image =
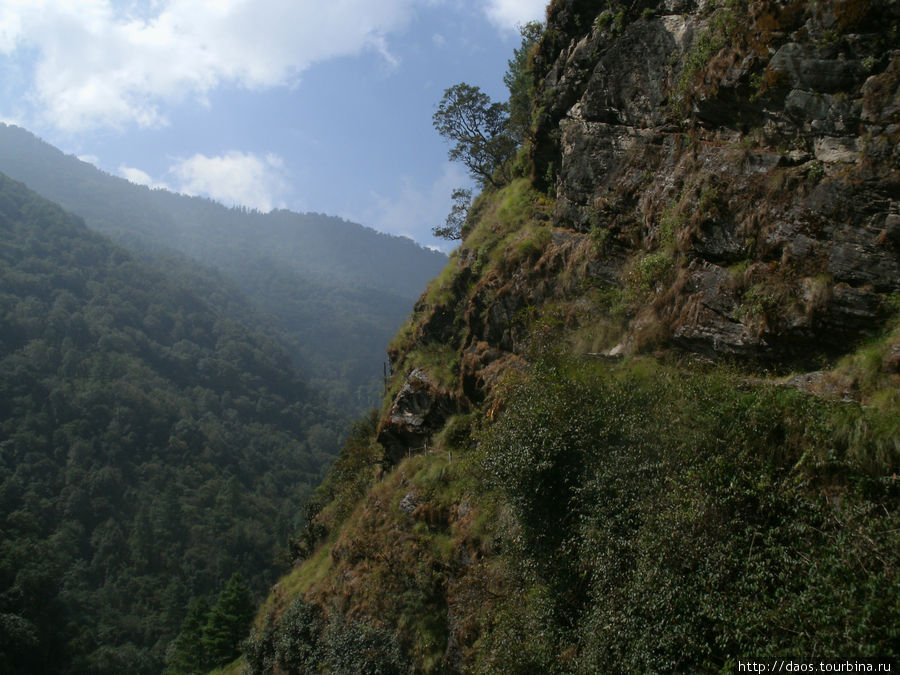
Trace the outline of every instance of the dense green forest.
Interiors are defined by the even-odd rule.
[[[303,366],[311,386],[328,391],[333,400],[355,415],[373,405],[381,391],[382,366],[386,344],[402,322],[426,282],[438,273],[446,261],[445,255],[425,249],[406,238],[390,236],[335,217],[278,210],[265,214],[240,208],[228,208],[207,199],[185,196],[133,184],[105,173],[40,141],[22,128],[0,124],[0,170],[83,218],[90,228],[106,234],[126,248],[154,258],[154,265],[171,265],[167,260],[174,252],[197,264],[215,269],[247,295],[286,337],[286,346],[295,363]]]
[[[259,594],[271,583],[289,536],[297,529],[304,500],[340,443],[343,427],[329,407],[299,379],[288,354],[271,338],[234,318],[240,299],[220,293],[221,305],[195,294],[169,269],[154,269],[85,227],[84,222],[0,174],[0,672],[147,673],[162,671],[168,646],[180,629],[189,601],[216,603],[216,596],[236,572],[245,580],[242,592]]]

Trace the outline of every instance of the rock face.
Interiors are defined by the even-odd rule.
[[[524,223],[477,205],[470,214],[471,232],[453,259],[444,294],[426,294],[417,306],[410,343],[392,353],[392,364],[407,380],[382,422],[382,439],[394,454],[409,442],[420,446],[445,418],[488,399],[497,382],[541,341],[569,335],[568,347],[594,355],[673,350],[785,369],[816,370],[883,326],[900,287],[900,6],[891,0],[753,1],[748,3],[678,0],[609,4],[577,0],[551,1],[546,30],[532,55],[536,91],[533,134],[529,141],[533,214]],[[410,352],[434,343],[444,346],[458,383],[440,396]],[[504,241],[491,249],[484,241]]]
[[[421,452],[430,436],[441,427],[449,415],[456,411],[457,406],[450,395],[424,370],[414,369],[407,377],[401,389],[391,403],[388,422],[384,425],[377,439],[386,450],[386,457],[390,463],[396,463],[409,452]]]
[[[620,248],[633,257],[669,248],[674,265],[688,272],[653,299],[652,316],[669,342],[688,350],[788,363],[805,354],[839,353],[854,339],[878,326],[884,312],[883,295],[900,291],[900,248],[897,244],[900,126],[900,45],[896,34],[900,5],[875,1],[795,3],[765,1],[730,7],[722,3],[657,3],[630,22],[595,22],[588,30],[568,31],[569,41],[544,42],[536,56],[546,105],[540,115],[534,147],[535,177],[553,177],[546,185],[558,198],[557,223],[577,230],[606,229]],[[549,28],[561,32],[582,9],[572,0],[551,3]],[[640,313],[629,340],[635,345],[649,312]]]

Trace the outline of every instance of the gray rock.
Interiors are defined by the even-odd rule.
[[[858,61],[841,58],[823,58],[812,45],[790,42],[780,47],[769,62],[769,69],[777,73],[783,73],[788,76],[794,89],[827,93],[833,93],[850,88],[865,72]]]
[[[820,161],[827,163],[841,162],[848,163],[856,162],[859,158],[859,152],[856,138],[842,138],[827,136],[816,138],[814,142],[814,156]]]
[[[411,516],[422,500],[421,499],[415,490],[410,490],[401,500],[398,505],[398,508],[403,512],[410,516]]]
[[[413,369],[407,377],[405,382],[391,404],[387,420],[383,422],[377,438],[385,449],[387,461],[395,463],[410,453],[421,452],[428,440],[435,431],[439,430],[447,418],[459,411],[459,406],[450,393],[443,388],[423,369]]]

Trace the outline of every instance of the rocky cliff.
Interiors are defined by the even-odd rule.
[[[319,664],[327,662],[328,630],[351,619],[389,632],[381,654],[402,670],[487,672],[534,668],[563,672],[608,672],[613,662],[648,671],[717,670],[752,649],[827,654],[850,635],[866,654],[898,650],[885,630],[898,617],[880,601],[896,596],[896,523],[900,396],[900,331],[897,322],[900,270],[900,5],[889,0],[600,2],[553,0],[542,37],[531,54],[534,124],[507,186],[480,194],[469,211],[462,242],[442,275],[431,283],[389,350],[393,373],[379,420],[348,447],[323,489],[299,551],[306,559],[267,602],[249,659],[253,664],[280,663],[274,644],[286,634],[277,617],[299,603],[321,608],[332,622],[317,638]],[[873,566],[860,568],[835,551],[862,549],[849,533],[851,521],[869,536]],[[854,596],[849,606],[811,600],[816,593]],[[870,614],[862,629],[845,613],[850,606]],[[740,616],[758,609],[769,618],[750,625]],[[798,534],[806,526],[824,534],[820,541]],[[873,580],[892,589],[877,601]],[[843,635],[828,648],[817,635]]]
[[[726,354],[778,363],[813,363],[816,356],[844,352],[852,341],[877,326],[885,313],[883,294],[899,290],[900,214],[898,203],[898,68],[897,3],[843,2],[810,4],[801,2],[706,3],[668,2],[644,10],[639,21],[597,21],[589,33],[543,47],[536,59],[542,66],[541,94],[548,104],[537,120],[535,176],[550,176],[557,201],[557,222],[583,232],[596,228],[609,233],[609,254],[640,268],[634,254],[663,255],[650,301],[638,310],[623,340],[629,350],[642,348],[648,339],[715,356]],[[551,7],[551,25],[570,28],[578,24],[577,2]],[[620,283],[628,277],[623,263],[618,274]]]
[[[420,446],[450,412],[482,401],[493,377],[527,348],[534,323],[524,320],[546,311],[565,316],[563,334],[580,338],[582,351],[612,354],[673,350],[781,369],[817,369],[882,327],[900,286],[900,43],[897,33],[900,6],[890,2],[795,2],[713,3],[672,1],[597,13],[594,2],[554,2],[548,10],[548,26],[535,54],[535,127],[530,149],[532,194],[514,198],[532,201],[526,226],[521,215],[472,213],[473,227],[441,281],[446,296],[434,303],[427,293],[417,305],[408,342],[396,342],[390,357],[399,374],[426,344],[441,345],[459,377],[447,389],[425,384],[421,371],[413,371],[384,421],[381,441],[396,454],[411,442]],[[422,393],[411,399],[411,390],[433,393],[425,423]]]

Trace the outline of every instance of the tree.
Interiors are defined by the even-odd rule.
[[[202,643],[210,664],[217,666],[227,664],[240,654],[240,643],[248,634],[255,608],[250,592],[240,574],[236,573],[229,580],[219,595],[216,605],[209,611],[203,631]]]
[[[476,86],[460,83],[447,89],[433,117],[433,125],[440,135],[454,144],[448,154],[452,161],[461,161],[469,170],[472,176],[483,186],[499,187],[509,181],[508,169],[505,165],[512,156],[517,146],[516,140],[509,134],[507,106],[503,103],[494,102]]]
[[[203,631],[210,610],[208,602],[202,596],[193,600],[189,603],[187,614],[182,624],[180,633],[170,647],[167,657],[167,673],[186,673],[190,674],[206,672],[208,669],[202,642]]]
[[[451,196],[453,204],[443,227],[435,226],[432,230],[433,235],[436,237],[447,239],[452,241],[462,239],[463,235],[463,228],[471,202],[472,190],[464,188],[458,188],[453,191]]]
[[[522,142],[532,123],[532,75],[529,60],[531,50],[543,32],[543,25],[538,22],[530,22],[520,27],[522,40],[519,48],[514,50],[513,58],[508,61],[508,68],[503,80],[509,91],[508,111],[509,115],[509,133],[518,143]]]

